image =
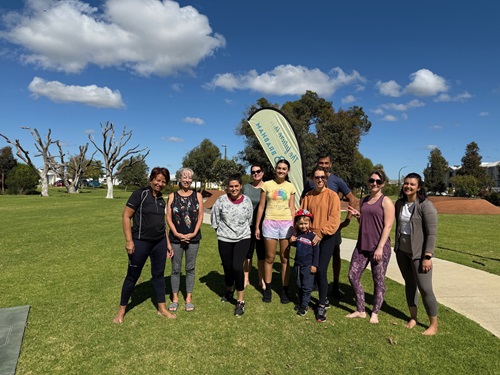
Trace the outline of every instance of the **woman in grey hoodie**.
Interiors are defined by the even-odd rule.
[[[233,301],[234,292],[235,288],[237,292],[237,298],[235,312],[235,316],[240,316],[244,314],[245,303],[244,300],[244,263],[251,241],[251,231],[250,226],[252,222],[253,208],[250,198],[242,194],[242,182],[241,175],[233,175],[228,179],[227,186],[227,193],[219,197],[212,208],[211,217],[211,227],[216,230],[218,239],[218,247],[224,271],[226,290],[221,300],[222,302]]]
[[[432,272],[433,268],[432,259],[436,242],[436,235],[438,223],[436,210],[432,203],[427,199],[422,177],[416,173],[410,173],[405,177],[399,199],[395,205],[396,221],[397,225],[395,247],[398,265],[405,281],[406,297],[411,319],[405,326],[410,329],[417,325],[417,313],[418,289],[422,296],[423,303],[430,321],[430,326],[421,334],[426,335],[436,335],[438,327],[437,303],[432,286]]]

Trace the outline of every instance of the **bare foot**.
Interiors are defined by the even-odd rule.
[[[370,319],[370,323],[374,324],[378,324],[379,323],[378,314],[376,313],[372,313]]]
[[[113,318],[113,323],[117,323],[119,324],[123,323],[124,319],[124,317],[126,310],[126,306],[120,306],[118,311],[114,319]]]
[[[431,336],[436,334],[437,332],[437,325],[431,325],[430,327],[423,332],[422,331],[422,335]]]
[[[417,320],[415,319],[410,319],[405,325],[406,328],[410,329],[414,328],[417,324]]]
[[[346,315],[347,318],[366,318],[366,314],[367,313],[363,312],[356,311],[350,314]]]
[[[158,310],[158,315],[168,317],[166,318],[172,319],[176,318],[176,315],[171,313],[166,309],[161,309],[163,310]]]
[[[120,313],[117,313],[117,314],[113,320],[113,323],[117,323],[119,324],[123,323],[124,319],[124,315]]]

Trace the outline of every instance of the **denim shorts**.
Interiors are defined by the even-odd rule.
[[[265,219],[262,224],[262,234],[265,239],[287,239],[291,237],[294,233],[293,222],[292,220],[271,220]]]

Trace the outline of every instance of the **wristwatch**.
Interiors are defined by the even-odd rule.
[[[431,260],[432,259],[432,255],[425,255],[424,258],[426,260]]]

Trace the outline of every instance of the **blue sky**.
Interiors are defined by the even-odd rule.
[[[180,168],[183,156],[207,137],[231,158],[244,148],[244,140],[234,133],[247,108],[262,97],[279,104],[298,99],[308,89],[333,102],[334,109],[362,106],[372,123],[371,131],[361,141],[360,152],[374,162],[383,164],[390,178],[412,171],[421,173],[426,166],[430,150],[437,146],[451,166],[459,164],[468,143],[477,142],[484,161],[500,161],[500,30],[498,23],[500,3],[480,0],[475,2],[437,1],[406,2],[398,1],[375,1],[325,2],[199,0],[189,1],[127,0],[88,1],[68,0],[30,0],[0,2],[0,55],[1,103],[0,132],[12,139],[20,139],[22,145],[35,153],[31,134],[20,126],[36,127],[43,136],[50,127],[53,139],[59,139],[67,152],[74,154],[91,133],[100,140],[100,123],[111,120],[120,132],[124,125],[134,133],[129,145],[150,148],[147,164],[166,166],[173,172]],[[8,145],[1,138],[0,147]]]

